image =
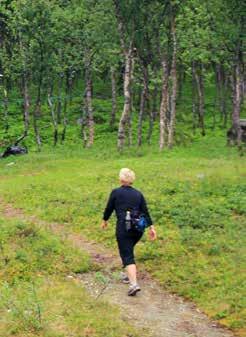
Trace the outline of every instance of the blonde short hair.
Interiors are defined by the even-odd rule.
[[[132,184],[135,179],[135,175],[134,171],[133,171],[128,168],[123,168],[120,170],[119,177],[120,181],[124,182],[128,184]]]

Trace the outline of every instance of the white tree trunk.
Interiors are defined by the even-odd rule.
[[[171,68],[171,81],[172,85],[171,98],[170,103],[171,101],[170,117],[170,121],[168,133],[168,146],[170,149],[173,145],[174,139],[175,124],[176,116],[176,107],[177,87],[177,64],[176,66],[177,60],[177,46],[176,35],[175,18],[172,19],[171,27],[171,31],[173,43],[172,65]]]
[[[162,61],[162,70],[163,74],[162,77],[162,95],[160,109],[160,137],[159,144],[160,150],[163,150],[165,146],[166,140],[166,130],[167,118],[168,98],[168,65],[166,55],[164,55]]]
[[[124,84],[124,106],[122,114],[120,119],[118,131],[118,149],[121,151],[123,148],[125,143],[127,122],[128,124],[131,108],[131,91],[132,69],[132,48],[129,48],[128,52],[125,55],[125,63]]]
[[[93,145],[94,141],[94,119],[93,115],[92,96],[92,82],[91,63],[91,58],[89,57],[87,57],[85,64],[86,70],[85,68],[86,88],[85,99],[86,103],[86,107],[88,118],[88,125],[89,135],[87,145],[87,147],[91,147]]]
[[[112,108],[110,120],[110,127],[112,128],[114,127],[116,114],[117,108],[117,97],[116,74],[115,69],[112,65],[111,67],[111,81],[112,99]]]
[[[148,70],[147,66],[143,65],[143,86],[141,94],[140,107],[138,123],[138,146],[141,146],[142,144],[142,128],[143,120],[145,109],[146,103],[148,96]]]

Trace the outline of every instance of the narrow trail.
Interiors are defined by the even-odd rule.
[[[120,307],[123,319],[127,320],[132,325],[146,329],[149,333],[149,337],[234,337],[232,332],[219,326],[217,323],[212,321],[204,314],[192,303],[187,301],[176,295],[169,293],[161,288],[146,271],[139,274],[139,280],[142,290],[136,297],[132,297],[126,296],[127,289],[127,285],[121,284],[116,276],[120,268],[120,261],[118,257],[101,245],[89,241],[80,234],[69,232],[65,225],[54,223],[48,223],[35,217],[24,214],[22,210],[16,208],[0,199],[0,203],[3,209],[3,215],[8,218],[16,218],[32,222],[49,229],[58,236],[69,241],[73,246],[86,252],[89,254],[93,262],[104,268],[99,272],[92,271],[88,273],[76,275],[68,275],[69,280],[79,279],[88,292],[97,299],[99,297],[106,301]]]

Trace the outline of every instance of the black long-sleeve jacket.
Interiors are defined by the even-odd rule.
[[[117,233],[125,233],[125,218],[127,210],[136,210],[140,212],[145,214],[148,224],[152,226],[152,220],[149,214],[145,199],[142,193],[134,188],[130,186],[121,186],[121,187],[114,189],[111,193],[106,207],[104,213],[103,218],[106,222],[109,219],[113,211],[115,210],[117,218],[117,227],[116,229]]]

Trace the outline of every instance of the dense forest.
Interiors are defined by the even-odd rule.
[[[199,132],[204,136],[208,128],[222,127],[226,130],[233,125],[235,132],[233,141],[239,145],[241,141],[240,112],[243,108],[243,101],[245,94],[245,79],[243,53],[245,4],[242,0],[182,1],[176,0],[156,1],[82,0],[84,1],[51,0],[0,0],[0,146],[4,147],[12,142],[17,144],[24,139],[27,144],[35,141],[38,151],[45,144],[64,143],[69,132],[73,129],[74,136],[86,147],[91,147],[97,136],[97,126],[107,122],[107,130],[112,136],[119,149],[135,144],[139,146],[153,142],[153,130],[156,130],[156,144],[160,149],[172,148],[176,141],[176,128],[184,124],[188,125],[190,133]],[[98,99],[104,99],[110,103],[103,107],[98,105]]]

